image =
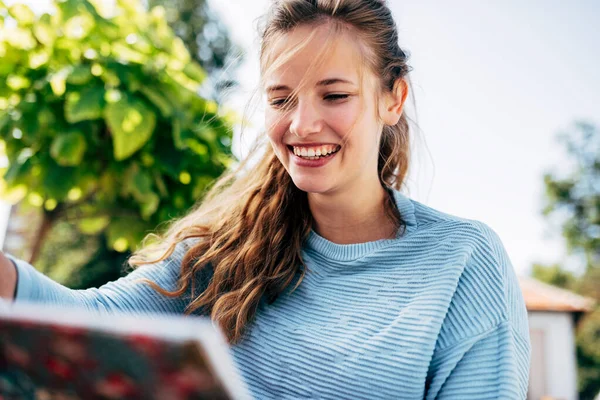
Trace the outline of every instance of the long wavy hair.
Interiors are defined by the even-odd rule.
[[[249,162],[248,158],[217,181],[202,201],[185,216],[172,222],[164,234],[150,236],[128,262],[134,267],[161,261],[170,256],[179,242],[189,238],[197,238],[182,260],[176,291],[168,291],[149,280],[145,280],[151,287],[164,296],[179,297],[191,291],[191,300],[186,309],[186,315],[201,310],[220,326],[231,345],[242,339],[248,324],[252,321],[261,299],[271,305],[283,291],[296,282],[292,291],[300,284],[307,270],[301,254],[302,247],[310,232],[313,221],[308,204],[307,194],[297,188],[272,148],[264,142],[255,144],[262,156],[258,162]],[[408,75],[407,55],[399,46],[396,26],[390,11],[383,0],[277,0],[272,3],[261,32],[261,76],[274,63],[272,48],[276,40],[300,25],[331,24],[351,31],[366,50],[364,56],[365,65],[379,80],[381,91],[392,91],[396,82]],[[409,162],[409,125],[404,112],[395,126],[384,126],[381,134],[378,163],[379,178],[383,187],[399,189],[407,173]],[[199,273],[211,268],[211,279],[200,293],[194,293]],[[400,229],[402,221],[391,195],[387,197],[386,209]],[[277,59],[284,59],[286,55],[278,55]]]

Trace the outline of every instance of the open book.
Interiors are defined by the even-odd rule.
[[[154,399],[167,400],[190,399],[250,399],[247,390],[235,367],[227,344],[221,331],[206,317],[149,315],[111,314],[29,303],[7,303],[0,301],[0,399]]]

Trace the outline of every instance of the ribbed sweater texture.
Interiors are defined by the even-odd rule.
[[[230,348],[235,362],[254,399],[454,399],[459,400],[526,399],[530,359],[529,331],[526,308],[514,269],[498,235],[484,223],[446,214],[407,197],[399,191],[392,192],[405,227],[395,238],[356,244],[342,245],[331,242],[312,231],[303,248],[303,257],[309,271],[295,291],[287,290],[272,304],[261,302],[243,340]],[[149,278],[167,290],[175,290],[182,260],[193,241],[189,239],[180,243],[170,257],[158,263],[140,267],[121,279],[88,290],[71,290],[49,279],[24,261],[12,258],[18,266],[17,300],[79,306],[105,312],[159,313],[182,314],[191,299],[184,296],[176,299],[163,297],[138,279]]]

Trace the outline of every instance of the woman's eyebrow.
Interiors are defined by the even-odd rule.
[[[343,83],[354,84],[351,81],[340,78],[328,78],[330,79],[325,79],[318,82],[317,85],[318,86],[326,86],[338,83]]]
[[[350,81],[345,79],[339,78],[330,78],[319,81],[316,86],[325,86],[332,85],[338,83],[343,83],[352,84],[354,83]],[[291,90],[288,86],[284,85],[272,85],[267,88],[267,92],[269,93],[277,91],[286,90]]]

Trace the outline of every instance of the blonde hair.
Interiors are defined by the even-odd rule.
[[[248,169],[249,159],[244,160],[237,168],[218,180],[203,200],[188,215],[172,223],[168,230],[152,245],[144,246],[130,258],[129,263],[135,266],[161,261],[170,256],[179,242],[189,238],[199,238],[187,252],[182,262],[176,291],[164,290],[152,281],[146,280],[157,292],[169,297],[179,297],[191,290],[191,301],[185,311],[187,315],[201,309],[219,324],[231,344],[240,342],[262,298],[270,304],[296,280],[294,290],[301,282],[307,270],[301,255],[302,247],[311,230],[312,220],[306,193],[298,189],[270,146],[266,146],[260,160]],[[392,91],[396,82],[408,75],[407,56],[398,45],[397,29],[389,9],[382,0],[277,0],[271,5],[262,34],[262,43],[260,56],[262,74],[273,64],[271,49],[277,38],[304,24],[330,24],[347,29],[357,35],[366,50],[365,62],[372,73],[379,78],[381,90]],[[404,112],[397,125],[384,127],[381,135],[378,164],[379,177],[383,187],[399,189],[406,175],[409,162],[409,126]],[[208,268],[212,270],[210,282],[201,293],[194,293],[199,273]],[[399,228],[403,223],[390,194],[386,207]]]

